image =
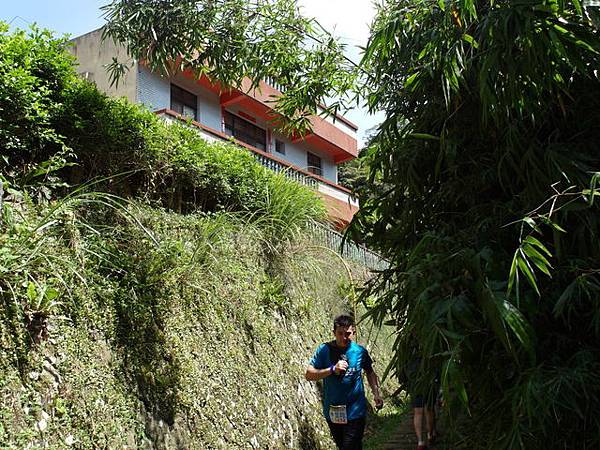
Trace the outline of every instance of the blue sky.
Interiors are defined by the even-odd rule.
[[[2,0],[2,6],[0,6],[0,19],[6,22],[12,21],[12,27],[27,28],[29,23],[35,22],[42,27],[50,29],[60,34],[80,35],[99,27],[103,24],[100,7],[109,2],[106,0]]]
[[[0,20],[11,23],[11,27],[27,28],[30,23],[36,23],[41,27],[51,29],[60,35],[65,34],[76,36],[86,33],[100,27],[104,23],[100,7],[107,4],[110,0],[0,0]],[[356,60],[359,52],[355,47],[360,45],[364,46],[368,37],[368,26],[372,19],[375,11],[370,0],[298,0],[305,15],[316,17],[323,26],[343,39],[350,48],[350,56]],[[382,115],[369,116],[363,109],[358,108],[345,114],[348,118],[359,126],[359,147],[364,139],[364,133],[382,120]]]

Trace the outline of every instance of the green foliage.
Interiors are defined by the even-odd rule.
[[[377,152],[377,145],[372,136],[368,140],[366,145],[359,153],[358,158],[353,159],[338,166],[338,180],[340,184],[352,190],[353,194],[359,199],[360,204],[371,201],[377,201],[378,198],[385,195],[388,191],[392,189],[392,184],[387,182],[379,173],[370,170],[370,162],[373,154]],[[370,244],[372,249],[378,249],[378,243],[372,241]]]
[[[80,194],[38,208],[8,201],[5,210],[20,210],[0,233],[3,262],[0,283],[0,391],[5,400],[0,407],[0,445],[7,448],[44,447],[56,448],[139,447],[170,448],[243,448],[252,440],[257,447],[300,448],[330,448],[330,443],[320,411],[320,400],[313,385],[297,382],[311,351],[318,343],[330,337],[332,315],[349,307],[336,288],[339,279],[347,276],[346,267],[329,252],[302,252],[303,242],[293,243],[294,252],[282,247],[276,269],[264,259],[262,225],[243,216],[230,213],[178,215],[137,203],[120,202],[105,194]],[[41,298],[55,298],[61,301],[45,309],[48,333],[36,342],[27,327],[27,310],[32,304],[40,311]],[[38,286],[54,286],[44,297]],[[355,268],[354,277],[365,277],[364,270]],[[374,355],[385,355],[383,350],[374,350]]]
[[[309,225],[316,221],[322,221],[325,217],[325,211],[323,203],[315,200],[314,193],[298,183],[290,182],[282,172],[271,176],[265,186],[265,195],[255,197],[257,215],[253,218],[261,228],[266,237],[266,244],[272,246],[298,237],[304,233]]]
[[[323,208],[314,192],[256,164],[250,154],[230,144],[207,144],[186,124],[167,125],[152,114],[122,100],[112,100],[74,76],[70,58],[62,53],[63,41],[38,32],[2,35],[0,60],[9,62],[12,52],[22,58],[3,65],[19,89],[13,97],[2,96],[0,131],[10,144],[1,148],[0,199],[0,398],[0,448],[238,448],[247,447],[327,448],[331,445],[321,414],[318,393],[313,385],[297,382],[312,348],[329,337],[332,313],[350,308],[335,288],[341,277],[348,276],[348,266],[329,253],[312,248],[302,232],[309,223],[323,218]],[[10,105],[25,111],[22,116],[10,117]],[[4,77],[0,96],[12,87]],[[354,268],[356,278],[366,277],[363,269]]]
[[[75,75],[72,68],[73,60],[65,51],[66,40],[52,38],[49,32],[34,28],[27,34],[23,30],[8,34],[8,25],[0,24],[0,138],[3,150],[2,155],[10,159],[1,161],[4,172],[8,168],[15,168],[23,172],[21,165],[33,155],[37,159],[45,159],[49,156],[48,147],[58,151],[62,145],[62,138],[52,127],[52,122],[59,110],[63,92],[74,79]]]
[[[268,170],[256,163],[250,153],[229,143],[207,143],[191,127],[184,124],[167,124],[153,114],[123,99],[115,100],[101,93],[92,85],[75,77],[72,58],[65,53],[65,40],[53,38],[50,33],[33,29],[28,35],[21,31],[11,34],[3,32],[0,51],[4,76],[0,91],[4,96],[0,116],[0,131],[6,144],[2,151],[2,180],[10,186],[23,188],[28,185],[29,196],[49,199],[57,189],[65,191],[67,184],[77,185],[95,178],[95,188],[128,197],[141,197],[180,212],[232,210],[252,213],[256,219],[268,222],[274,239],[305,226],[305,222],[324,219],[324,210],[318,197],[308,189]]]
[[[8,33],[8,25],[0,23],[0,179],[4,182],[12,181],[22,186],[29,186],[28,192],[41,199],[48,199],[53,188],[62,186],[61,182],[54,176],[54,172],[66,166],[71,156],[64,143],[64,137],[53,127],[56,117],[60,115],[64,93],[75,79],[73,68],[73,58],[65,52],[66,40],[53,38],[50,33],[33,27],[28,34],[23,31]]]
[[[600,253],[597,201],[593,203],[600,160],[597,153],[600,85],[595,69],[599,63],[600,37],[579,2],[457,0],[448,2],[389,0],[380,8],[362,64],[368,75],[366,86],[370,109],[387,111],[369,152],[370,184],[382,178],[391,188],[380,195],[365,199],[354,225],[355,235],[381,250],[392,262],[391,267],[370,283],[364,295],[379,296],[371,315],[381,323],[389,317],[399,330],[391,373],[400,376],[415,350],[424,357],[419,378],[427,380],[432,366],[441,369],[451,448],[509,449],[592,448],[600,439],[599,409],[600,383],[594,374],[600,367],[600,337],[597,326],[600,312],[596,294]]]
[[[107,24],[104,36],[124,43],[133,58],[143,58],[151,69],[167,74],[183,69],[192,69],[198,77],[205,75],[225,86],[242,88],[243,77],[249,77],[253,89],[263,79],[273,79],[285,89],[284,95],[272,101],[277,114],[277,123],[294,132],[310,129],[310,116],[318,113],[318,104],[329,98],[343,97],[351,87],[355,74],[342,52],[343,46],[314,21],[301,17],[295,0],[262,0],[255,2],[240,0],[227,0],[216,2],[199,2],[195,0],[175,0],[167,3],[142,0],[130,1],[114,0],[104,7]],[[114,78],[123,73],[127,62],[116,61],[109,67]],[[329,111],[336,112],[341,106],[340,101],[329,105]],[[194,30],[189,33],[174,33],[173,29]]]
[[[58,125],[77,155],[79,164],[69,174],[70,182],[76,183],[96,177],[101,177],[106,188],[113,192],[128,196],[141,196],[161,202],[168,207],[182,212],[203,209],[209,211],[221,209],[252,209],[256,207],[255,199],[264,194],[271,174],[255,162],[250,154],[227,143],[206,143],[192,128],[182,124],[168,125],[151,113],[129,103],[125,99],[113,100],[88,83],[80,82],[74,86],[65,101],[65,112]]]
[[[405,440],[410,442],[412,447],[412,427],[402,427],[401,422],[410,422],[412,426],[412,413],[407,403],[399,404],[392,399],[384,405],[382,410],[368,416],[367,425],[365,432],[364,450],[384,450],[391,447],[390,440],[392,440],[400,434],[411,437]]]
[[[364,162],[359,153],[359,157],[343,163],[338,166],[338,182],[343,186],[350,189],[354,192],[358,192],[366,183],[368,176],[368,167]]]
[[[287,220],[286,224],[298,224],[302,220],[323,220],[324,210],[319,199],[310,190],[266,169],[256,162],[250,153],[229,143],[208,142],[201,138],[192,126],[177,123],[165,124],[158,117],[124,100],[113,100],[82,81],[75,87],[66,100],[65,115],[58,126],[79,159],[79,165],[71,171],[69,180],[74,183],[94,177],[102,177],[107,190],[126,196],[140,196],[180,212],[231,210],[252,212],[259,219]],[[275,219],[277,208],[282,209],[281,214]]]

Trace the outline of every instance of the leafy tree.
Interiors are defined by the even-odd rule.
[[[370,153],[371,178],[381,177],[394,187],[383,195],[363,202],[354,226],[364,239],[384,250],[393,264],[367,287],[367,295],[379,294],[378,303],[371,313],[382,322],[388,314],[402,331],[395,342],[396,360],[391,370],[399,375],[407,363],[415,336],[424,362],[441,367],[444,392],[452,421],[452,448],[512,449],[591,448],[600,441],[600,341],[598,203],[594,198],[600,160],[596,145],[600,136],[600,84],[596,71],[599,61],[600,37],[578,1],[472,1],[387,0],[380,9],[362,62],[369,75],[365,87],[371,109],[386,111],[386,119],[380,126]]]
[[[242,88],[243,77],[249,77],[254,89],[262,79],[272,79],[286,91],[284,95],[272,101],[278,115],[273,117],[274,122],[289,131],[302,132],[310,128],[310,116],[317,113],[319,103],[332,94],[337,98],[351,88],[355,75],[351,62],[344,57],[342,44],[326,32],[314,21],[300,15],[295,0],[227,0],[209,1],[187,0],[114,0],[103,8],[108,22],[105,29],[105,37],[124,43],[131,57],[144,61],[152,70],[168,74],[184,69],[192,69],[198,78],[204,75],[226,87]],[[114,60],[109,69],[115,81],[127,70],[127,62]],[[339,101],[329,103],[329,111],[334,112],[344,105]]]
[[[370,136],[367,140],[367,144],[359,151],[358,157],[349,161],[345,162],[338,166],[338,181],[340,185],[352,190],[353,194],[357,196],[361,204],[384,195],[386,191],[392,188],[392,185],[388,183],[378,174],[374,172],[372,180],[370,177],[370,160],[371,156],[376,150],[376,145],[372,139],[376,134],[374,129]],[[372,249],[379,249],[378,242],[372,241],[370,243]],[[354,233],[356,239],[362,238],[358,233]]]
[[[73,58],[65,52],[66,39],[53,39],[48,31],[33,27],[30,32],[20,31],[10,34],[8,24],[0,22],[0,182],[16,181],[20,184],[29,186],[36,185],[35,191],[43,198],[48,195],[48,187],[59,182],[51,175],[54,171],[65,166],[70,158],[69,150],[65,145],[63,137],[53,128],[53,123],[61,113],[61,103],[68,88],[77,78],[73,68]],[[44,187],[39,186],[39,179],[43,179]],[[31,164],[32,160],[36,160],[37,164]]]
[[[359,157],[343,163],[338,166],[338,183],[343,186],[355,192],[363,185],[368,173],[368,169],[362,162],[359,151]]]

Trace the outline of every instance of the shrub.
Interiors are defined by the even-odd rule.
[[[53,38],[49,32],[32,27],[29,33],[19,31],[9,34],[7,25],[0,22],[0,172],[3,176],[4,182],[11,180],[23,186],[35,186],[33,193],[41,199],[48,198],[50,189],[61,184],[52,173],[68,164],[71,156],[62,136],[53,125],[61,109],[61,104],[65,91],[76,78],[73,68],[73,59],[65,51],[66,40]]]
[[[150,112],[123,99],[113,99],[98,91],[95,86],[76,77],[72,58],[65,53],[66,41],[34,28],[27,34],[22,30],[10,35],[4,25],[0,37],[0,137],[5,143],[1,151],[0,168],[9,174],[14,184],[21,185],[43,175],[42,181],[47,184],[49,174],[59,170],[63,180],[74,186],[95,179],[95,188],[128,197],[141,197],[179,212],[230,210],[252,212],[257,218],[275,214],[268,222],[282,224],[290,221],[322,219],[324,211],[317,196],[305,188],[280,177],[260,166],[248,152],[230,143],[208,143],[186,124],[167,124]]]

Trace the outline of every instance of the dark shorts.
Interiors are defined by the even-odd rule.
[[[412,408],[422,408],[427,407],[431,409],[435,406],[439,389],[438,385],[434,385],[428,393],[427,395],[424,395],[416,393],[411,393],[410,395]]]
[[[411,405],[412,408],[421,408],[426,407],[433,409],[437,400],[440,388],[440,372],[435,370],[433,379],[428,383],[423,383],[417,384],[416,375],[419,363],[420,361],[416,360],[409,363],[407,367],[407,391],[410,397]]]
[[[362,450],[362,441],[364,433],[366,421],[365,417],[353,420],[349,420],[347,424],[335,424],[328,420],[327,422],[336,445],[339,450]]]

